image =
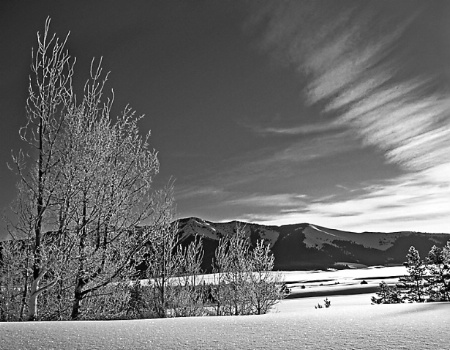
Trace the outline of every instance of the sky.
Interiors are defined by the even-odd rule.
[[[104,71],[111,71],[106,90],[114,89],[114,113],[118,113],[128,104],[144,117],[138,124],[143,134],[151,130],[150,145],[159,152],[160,172],[155,179],[155,189],[174,179],[177,217],[193,216],[213,221],[238,220],[275,225],[309,222],[318,225],[352,231],[397,231],[450,232],[450,2],[443,0],[420,1],[374,0],[258,1],[216,0],[165,1],[23,1],[1,0],[0,7],[0,108],[2,125],[0,132],[0,207],[6,209],[14,198],[17,179],[7,168],[12,153],[26,146],[20,142],[18,131],[25,123],[25,105],[32,46],[36,48],[36,33],[43,30],[46,17],[51,16],[50,30],[63,39],[70,30],[67,48],[76,59],[74,84],[79,90],[88,76],[91,59],[103,57]]]

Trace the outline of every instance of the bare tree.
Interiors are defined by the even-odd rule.
[[[251,298],[249,281],[252,270],[251,262],[249,258],[250,244],[248,239],[245,234],[245,228],[241,226],[237,226],[236,231],[230,238],[228,242],[228,247],[226,259],[226,268],[224,272],[225,276],[225,282],[227,286],[226,290],[227,299],[228,303],[223,307],[227,308],[227,313],[234,315],[250,314]]]
[[[0,263],[0,321],[14,321],[23,320],[25,316],[28,291],[28,279],[30,275],[31,265],[30,253],[32,248],[29,240],[8,240],[0,243],[1,260]]]
[[[46,292],[47,304],[53,297],[61,299],[62,294],[66,297],[69,289],[72,289],[70,318],[79,319],[82,312],[81,301],[86,298],[94,298],[97,292],[112,283],[120,282],[135,273],[134,264],[143,258],[151,237],[156,236],[170,225],[173,200],[172,185],[156,193],[152,187],[153,178],[159,171],[157,153],[149,147],[149,133],[141,137],[138,126],[139,117],[127,106],[118,117],[110,115],[114,97],[104,99],[104,87],[109,74],[102,75],[101,60],[96,66],[92,60],[90,78],[85,85],[83,97],[77,100],[73,94],[72,81],[74,62],[65,48],[67,38],[61,42],[55,36],[49,37],[50,19],[46,19],[43,36],[38,33],[38,49],[32,56],[29,96],[27,100],[27,125],[19,131],[29,150],[26,154],[22,151],[13,156],[14,168],[19,177],[18,200],[14,208],[15,215],[9,226],[11,235],[27,241],[31,250],[28,256],[31,273],[27,274],[23,283],[30,286],[23,290],[27,305],[29,319],[36,319],[38,315],[38,296]],[[58,313],[64,312],[60,302]]]
[[[166,317],[168,308],[171,301],[171,289],[173,282],[173,277],[180,273],[180,265],[176,255],[177,246],[179,242],[177,232],[178,230],[177,225],[171,225],[170,220],[166,220],[167,225],[157,231],[150,241],[150,245],[146,260],[148,266],[147,273],[151,286],[151,295],[149,296],[152,300],[152,306],[158,317]],[[168,217],[173,218],[173,212],[167,212]]]
[[[203,288],[198,285],[198,276],[201,272],[201,265],[204,253],[203,248],[203,243],[201,237],[197,237],[188,245],[183,247],[180,243],[177,248],[177,252],[175,257],[178,268],[178,275],[176,278],[176,283],[172,289],[173,294],[172,298],[173,307],[175,316],[197,316],[202,315],[204,311],[203,298]]]
[[[137,124],[139,119],[128,106],[115,120],[111,117],[112,98],[102,103],[103,90],[107,76],[102,79],[101,61],[95,70],[91,64],[91,79],[86,85],[82,102],[74,109],[65,129],[64,162],[63,177],[69,181],[63,184],[64,189],[71,188],[71,194],[65,198],[70,198],[70,202],[61,201],[60,211],[64,213],[68,231],[74,237],[76,249],[75,258],[77,267],[72,319],[78,318],[80,302],[85,296],[110,283],[129,274],[130,263],[145,246],[156,227],[166,215],[157,211],[157,206],[151,179],[160,171],[156,152],[150,149],[148,143],[149,133],[144,137],[140,136]],[[150,220],[152,228],[138,229],[138,225]]]
[[[217,303],[216,315],[233,315],[246,314],[245,307],[250,304],[249,299],[249,295],[245,290],[250,271],[247,257],[250,247],[247,237],[245,235],[244,228],[240,226],[236,226],[236,231],[231,235],[223,237],[219,240],[219,244],[215,252],[215,257],[213,263],[213,270],[217,279],[213,291],[213,296]]]
[[[252,301],[253,312],[259,315],[267,313],[269,309],[282,299],[284,295],[280,287],[282,278],[280,273],[273,271],[274,263],[274,256],[270,250],[270,245],[262,240],[258,240],[255,247],[250,255],[250,259],[252,274],[250,275],[251,281],[250,286]]]
[[[48,32],[51,19],[47,18],[43,35],[37,34],[38,46],[37,50],[32,52],[31,74],[29,80],[28,97],[26,107],[27,125],[19,130],[21,138],[27,145],[29,150],[26,154],[21,151],[13,157],[14,168],[19,177],[19,201],[15,209],[19,211],[18,218],[11,220],[10,231],[15,233],[14,237],[32,240],[32,250],[30,255],[32,274],[30,278],[30,290],[28,298],[28,318],[33,319],[37,317],[37,299],[40,294],[55,285],[57,277],[50,279],[49,274],[50,269],[44,258],[49,252],[47,245],[43,237],[45,230],[52,226],[52,213],[55,202],[55,190],[60,174],[57,169],[60,157],[59,152],[61,133],[70,109],[73,105],[72,79],[74,62],[69,55],[65,48],[67,38],[61,42],[54,34],[51,38]],[[44,276],[48,277],[46,283],[41,285]]]
[[[245,227],[237,226],[234,234],[220,239],[213,263],[214,272],[217,279],[215,285],[212,289],[214,298],[216,302],[216,315],[265,314],[282,296],[279,285],[281,278],[280,274],[273,272],[274,258],[270,251],[270,246],[260,240],[252,250],[245,232]]]
[[[215,251],[214,257],[212,263],[212,271],[214,275],[214,285],[210,287],[210,291],[211,295],[210,298],[214,300],[216,304],[216,315],[218,316],[222,314],[222,308],[226,301],[225,280],[225,276],[224,272],[228,270],[228,247],[229,237],[221,237],[218,246]]]

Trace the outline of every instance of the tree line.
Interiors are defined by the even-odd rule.
[[[450,240],[442,249],[434,245],[423,260],[415,247],[411,246],[406,257],[407,259],[404,265],[406,266],[408,274],[400,278],[397,284],[391,286],[383,282],[380,283],[378,292],[376,297],[372,297],[372,303],[379,304],[384,304],[410,302],[450,301]]]
[[[66,48],[68,36],[62,40],[48,32],[51,19],[47,18],[43,34],[37,32],[37,49],[33,50],[26,108],[26,125],[18,131],[26,149],[13,154],[11,168],[18,177],[17,197],[12,206],[12,215],[7,216],[7,229],[11,239],[0,243],[0,319],[4,321],[21,320],[63,320],[183,316],[213,313],[219,315],[265,313],[279,298],[279,276],[272,272],[274,259],[267,244],[261,240],[252,249],[242,228],[237,227],[235,235],[220,239],[213,264],[216,280],[210,284],[199,282],[203,252],[202,240],[198,238],[188,245],[180,245],[176,227],[173,223],[174,213],[173,182],[161,189],[154,189],[153,182],[159,171],[158,153],[149,146],[150,132],[142,137],[138,125],[141,118],[127,105],[117,117],[112,114],[114,94],[105,98],[105,86],[109,73],[102,73],[102,60],[91,62],[90,76],[78,98],[72,83],[75,61]]]

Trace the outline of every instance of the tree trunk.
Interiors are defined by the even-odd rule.
[[[38,313],[38,298],[40,294],[53,287],[57,283],[58,279],[54,279],[52,282],[47,284],[43,287],[39,288],[39,285],[41,280],[46,273],[42,270],[37,278],[33,280],[31,284],[30,295],[28,302],[28,320],[32,321],[37,319]]]
[[[78,249],[79,258],[78,265],[78,269],[76,278],[76,282],[74,292],[74,296],[71,315],[71,320],[77,320],[80,314],[80,309],[81,301],[83,297],[82,290],[86,283],[83,277],[84,263],[86,258],[84,254],[85,246],[85,240],[87,233],[87,191],[83,190],[83,196],[82,221],[80,233],[80,237]],[[84,181],[86,184],[86,177]]]
[[[31,286],[30,296],[28,304],[28,320],[35,320],[37,316],[37,302],[40,278],[42,277],[41,266],[41,238],[42,218],[44,210],[43,199],[44,186],[43,183],[44,172],[43,171],[43,120],[41,116],[39,123],[39,146],[38,171],[38,191],[36,201],[37,206],[36,209],[36,222],[34,230],[35,237],[34,238],[34,258],[32,270],[33,270],[33,280]]]
[[[82,290],[85,284],[82,278],[77,278],[77,282],[75,288],[74,298],[72,307],[71,318],[72,320],[76,320],[79,318],[80,314],[80,309],[81,303],[83,296]]]
[[[19,315],[19,319],[22,320],[23,320],[24,315],[24,311],[26,303],[27,298],[28,278],[28,273],[26,269],[25,269],[23,273],[24,275],[23,287],[21,305]],[[27,259],[27,268],[28,266],[28,257]]]
[[[30,296],[28,302],[28,321],[32,321],[36,320],[38,311],[37,304],[37,299],[38,295],[37,291],[39,286],[39,280],[33,280],[32,284],[31,285]]]
[[[38,297],[41,293],[39,290],[39,284],[42,275],[40,275],[32,281],[30,291],[30,296],[28,300],[28,318],[26,318],[30,321],[33,321],[37,319],[38,313]]]

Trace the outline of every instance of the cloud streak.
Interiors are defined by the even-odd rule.
[[[307,196],[300,194],[294,194],[290,193],[286,194],[266,194],[256,193],[233,199],[226,201],[225,205],[232,205],[250,207],[254,207],[281,208],[279,207],[286,208],[299,207],[300,205],[304,205],[304,200]],[[281,209],[283,211],[290,209]]]
[[[443,228],[448,227],[448,218],[449,214],[448,203],[450,196],[450,188],[437,183],[434,174],[426,170],[419,179],[414,175],[408,174],[391,181],[359,190],[366,193],[358,196],[350,196],[346,199],[337,200],[332,197],[326,200],[310,202],[294,211],[273,213],[265,216],[253,215],[262,223],[274,225],[280,225],[295,222],[310,222],[330,227],[358,231],[362,227],[368,231],[398,231],[405,230],[431,232],[449,232]],[[439,171],[449,173],[450,167],[442,168]],[[248,215],[243,217],[251,221],[252,217]]]
[[[340,131],[330,135],[320,135],[311,139],[305,138],[301,138],[276,149],[267,149],[263,150],[257,154],[253,153],[239,157],[232,162],[229,167],[212,180],[212,183],[219,183],[227,189],[245,186],[253,184],[270,183],[272,187],[292,176],[299,176],[299,169],[307,169],[310,162],[319,161],[326,162],[341,154],[354,150],[357,144],[352,135],[347,132]]]
[[[433,40],[432,36],[421,41],[413,35],[412,28],[422,25],[417,21],[427,8],[416,2],[411,6],[399,6],[391,2],[345,2],[345,10],[339,7],[342,2],[324,2],[319,0],[314,2],[289,1],[261,6],[253,18],[253,24],[259,24],[263,33],[261,42],[263,48],[296,68],[300,78],[306,80],[305,99],[309,105],[319,107],[332,121],[331,125],[349,129],[366,145],[373,146],[382,151],[386,160],[402,167],[407,173],[394,179],[389,183],[379,183],[366,190],[366,194],[335,202],[316,202],[305,206],[298,212],[281,213],[265,218],[272,223],[283,223],[301,220],[305,222],[305,215],[313,222],[329,217],[336,226],[350,228],[358,225],[380,227],[388,221],[390,225],[410,223],[409,229],[432,227],[434,219],[443,227],[450,214],[448,199],[450,195],[450,106],[449,89],[442,82],[440,67],[435,65],[436,60],[422,61],[423,51],[431,48],[420,46]],[[302,134],[304,129],[300,127],[291,130],[279,129],[267,130],[281,134]],[[448,43],[443,41],[437,44],[449,47]],[[442,64],[448,69],[448,63],[444,59]]]
[[[296,126],[292,127],[271,127],[249,126],[253,131],[259,134],[266,135],[309,135],[322,133],[336,130],[342,128],[342,126],[336,123],[326,122],[328,123],[320,123],[301,125]]]
[[[306,97],[309,104],[324,103],[323,112],[334,116],[336,124],[356,131],[365,144],[375,146],[385,152],[387,160],[414,170],[426,169],[450,160],[450,105],[447,91],[438,91],[435,76],[423,74],[402,76],[403,55],[399,44],[403,36],[418,15],[419,11],[410,11],[399,18],[384,12],[386,19],[378,21],[382,13],[370,7],[355,6],[345,10],[336,10],[334,17],[316,17],[324,3],[319,1],[316,6],[306,6],[301,2],[286,2],[259,15],[270,17],[263,41],[266,47],[286,57],[307,79]],[[289,130],[281,129],[269,129],[268,131],[290,134],[301,133],[305,131],[300,127]],[[315,18],[313,22],[304,20],[307,14]]]

